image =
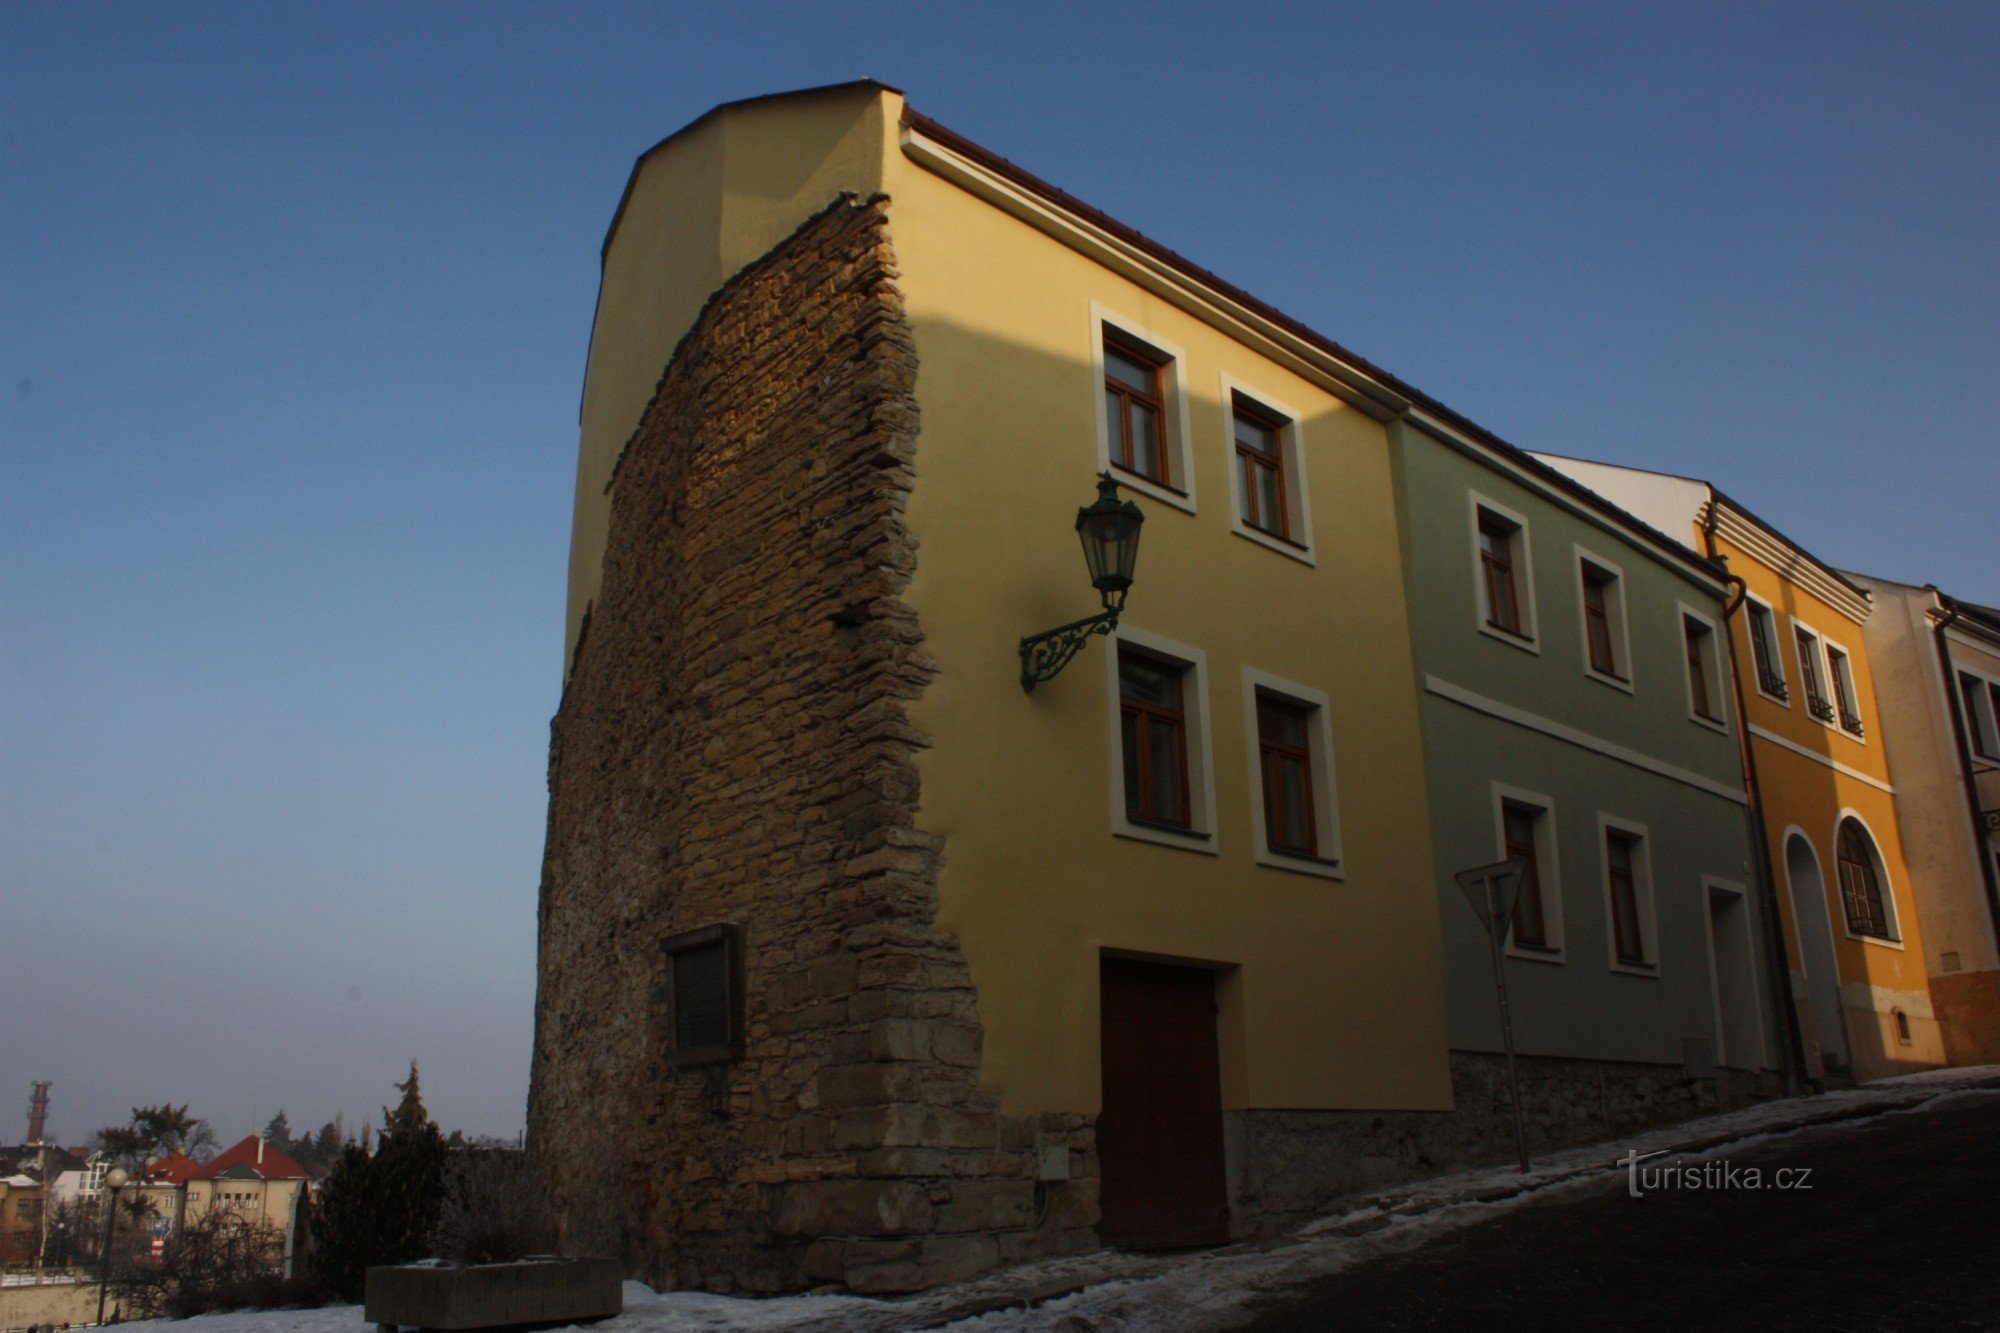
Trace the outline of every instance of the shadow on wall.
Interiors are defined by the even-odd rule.
[[[1811,720],[1810,701],[1815,693],[1838,713],[1845,710],[1827,655],[1824,611],[1802,604],[1794,584],[1785,580],[1774,613],[1779,655],[1790,690],[1788,719],[1802,720],[1784,735],[1828,762],[1818,763],[1784,754],[1771,744],[1757,741],[1765,812],[1785,924],[1793,992],[1814,1075],[1831,1082],[1867,1081],[1939,1066],[1945,1062],[1940,1030],[1931,1011],[1925,960],[1903,942],[1915,932],[1915,913],[1891,797],[1851,779],[1840,781],[1830,763],[1854,759],[1839,752],[1853,744],[1837,726]],[[1878,718],[1871,676],[1864,679],[1852,655],[1849,668],[1863,719]],[[1833,650],[1857,654],[1859,628]],[[1813,634],[1810,649],[1797,635],[1801,623]],[[1752,697],[1751,709],[1780,707]],[[1879,730],[1863,743],[1880,746]],[[1782,765],[1782,785],[1772,779]]]

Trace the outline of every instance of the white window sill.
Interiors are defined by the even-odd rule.
[[[1589,679],[1629,695],[1635,695],[1635,687],[1631,681],[1607,674],[1586,666],[1583,674]]]
[[[1705,728],[1725,735],[1729,733],[1729,727],[1726,721],[1718,720],[1705,717],[1697,713],[1689,712],[1688,717],[1689,721]]]
[[[1255,858],[1259,865],[1324,879],[1340,881],[1345,879],[1344,866],[1336,861],[1294,856],[1268,851],[1260,846]]]
[[[1567,960],[1565,948],[1559,946],[1549,949],[1541,949],[1516,945],[1510,942],[1505,946],[1503,951],[1507,957],[1537,963],[1553,965],[1565,965]]]
[[[1611,972],[1653,980],[1660,980],[1660,972],[1657,964],[1637,965],[1615,962],[1610,965]]]
[[[1110,475],[1120,486],[1132,490],[1189,514],[1197,513],[1194,495],[1190,492],[1183,492],[1112,463],[1109,469]]]
[[[1196,833],[1179,833],[1172,830],[1131,823],[1127,819],[1120,818],[1115,821],[1113,832],[1117,837],[1210,855],[1219,855],[1217,841],[1213,836]]]
[[[1531,636],[1518,635],[1490,625],[1482,619],[1478,626],[1479,632],[1488,637],[1522,651],[1539,656],[1541,651],[1538,642]]]
[[[1310,567],[1316,566],[1316,558],[1311,548],[1279,537],[1247,523],[1238,518],[1232,524],[1233,533],[1262,547],[1295,560]]]

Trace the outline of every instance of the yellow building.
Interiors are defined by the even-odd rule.
[[[652,1284],[773,1292],[831,1280],[858,1290],[901,1291],[1096,1243],[1187,1246],[1268,1232],[1341,1195],[1506,1145],[1495,1088],[1449,1052],[1423,728],[1403,554],[1396,439],[1430,440],[1599,525],[1630,520],[1425,395],[1145,237],[910,109],[895,89],[859,82],[719,107],[642,155],[611,221],[583,391],[562,701],[553,729],[530,1133],[566,1248],[613,1254]],[[1145,516],[1135,583],[1092,587],[1072,535],[1101,475]],[[1455,1075],[1470,1109],[1450,1141],[1425,1137],[1455,1109]],[[1021,640],[1068,624],[1078,636],[1031,657]]]
[[[1743,589],[1731,622],[1730,641],[1750,752],[1753,787],[1784,919],[1793,1001],[1809,1072],[1829,1082],[1865,1081],[1945,1063],[1943,1041],[1932,1005],[1921,931],[1865,633],[1873,609],[1868,593],[1707,482],[1552,456],[1549,462],[1670,533],[1689,532],[1698,548],[1722,560]]]

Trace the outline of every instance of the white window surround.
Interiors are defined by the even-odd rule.
[[[1315,564],[1299,412],[1279,400],[1224,373],[1219,374],[1225,468],[1229,478],[1231,532],[1308,565]],[[1282,538],[1244,520],[1245,500],[1235,438],[1235,410],[1238,396],[1284,421],[1278,433],[1289,538]]]
[[[1646,825],[1600,811],[1597,815],[1597,846],[1605,920],[1607,960],[1611,971],[1656,980],[1661,974],[1658,947],[1657,920],[1651,854],[1650,830]],[[1633,868],[1635,897],[1641,935],[1641,945],[1647,961],[1643,966],[1624,963],[1618,958],[1616,927],[1611,895],[1608,836],[1613,831],[1625,833],[1636,840]]]
[[[1809,681],[1816,677],[1823,692],[1826,702],[1835,705],[1836,718],[1824,719],[1813,716],[1809,703],[1805,710],[1806,716],[1828,730],[1838,732],[1837,709],[1829,666],[1824,653],[1825,636],[1818,630],[1794,615],[1789,617],[1793,632],[1791,636],[1794,655],[1800,672],[1800,689],[1804,692]],[[1813,639],[1812,656],[1809,665],[1798,637],[1801,630]]]
[[[1196,513],[1196,501],[1185,354],[1180,347],[1096,302],[1089,303],[1089,314],[1093,396],[1091,400],[1096,429],[1098,472],[1111,474],[1119,484],[1187,513]],[[1165,359],[1161,366],[1165,446],[1169,453],[1169,476],[1173,483],[1170,487],[1112,465],[1109,444],[1109,428],[1104,403],[1104,345],[1106,325],[1127,339],[1152,349]]]
[[[1634,663],[1630,652],[1625,592],[1626,580],[1621,566],[1576,543],[1573,550],[1583,672],[1589,678],[1629,694],[1635,693],[1633,681]],[[1585,563],[1612,575],[1606,607],[1614,667],[1623,669],[1623,676],[1601,672],[1592,665],[1588,616],[1585,610]]]
[[[1539,655],[1540,651],[1530,528],[1525,516],[1501,503],[1475,491],[1469,493],[1468,517],[1475,623],[1480,633],[1523,651]],[[1481,556],[1479,515],[1482,509],[1515,525],[1515,544],[1518,555],[1514,570],[1516,595],[1522,621],[1522,635],[1514,635],[1490,625],[1486,596],[1486,578]]]
[[[1511,929],[1504,949],[1508,956],[1541,963],[1560,965],[1566,962],[1556,805],[1554,799],[1544,794],[1494,781],[1490,782],[1492,823],[1495,831],[1495,860],[1507,858],[1504,805],[1510,801],[1539,810],[1535,826],[1536,853],[1545,932],[1549,942],[1548,948],[1518,947],[1513,940]]]
[[[1247,666],[1241,671],[1249,766],[1253,847],[1259,864],[1337,880],[1345,878],[1330,720],[1330,699],[1326,693]],[[1313,787],[1315,836],[1319,857],[1305,857],[1272,850],[1268,844],[1256,696],[1261,692],[1312,708],[1309,743]]]
[[[1855,666],[1855,654],[1844,644],[1820,633],[1819,638],[1821,655],[1826,669],[1826,685],[1829,699],[1835,706],[1836,718],[1832,728],[1854,743],[1866,745],[1866,723],[1862,711],[1859,681]],[[1852,703],[1856,719],[1862,723],[1862,731],[1859,735],[1840,724],[1840,713],[1843,703],[1843,693],[1839,679],[1833,669],[1833,656],[1836,651],[1846,659],[1849,687],[1849,699]]]
[[[1838,909],[1841,926],[1847,937],[1867,945],[1902,952],[1906,951],[1894,885],[1880,839],[1866,819],[1852,807],[1843,807],[1834,822],[1832,831],[1834,908]],[[1868,836],[1876,873],[1879,878],[1888,927],[1897,938],[1889,939],[1857,933],[1852,929],[1839,873],[1840,829],[1847,819],[1853,819]]]
[[[1708,900],[1712,894],[1723,893],[1741,899],[1745,915],[1742,919],[1752,958],[1757,956],[1756,942],[1750,926],[1751,907],[1745,886],[1740,883],[1705,874],[1701,878],[1704,924],[1714,1009],[1717,1062],[1727,1067],[1761,1069],[1768,1065],[1769,1057],[1762,1020],[1764,1014],[1762,988],[1758,967],[1754,966],[1748,972],[1754,1011],[1757,1016],[1757,1049],[1749,1064],[1732,1063],[1733,1052],[1729,1051],[1726,1039],[1713,911],[1709,907]]]
[[[1748,661],[1753,687],[1761,697],[1783,707],[1791,707],[1789,693],[1790,681],[1786,666],[1779,619],[1775,607],[1768,600],[1746,591],[1744,600],[1746,609],[1744,620],[1746,638],[1750,640]],[[1769,661],[1781,684],[1785,685],[1788,694],[1780,695],[1766,691],[1756,665],[1756,626],[1747,609],[1751,604],[1761,608],[1770,628]]]
[[[1112,832],[1117,836],[1214,855],[1219,853],[1206,655],[1203,651],[1122,623],[1110,636],[1105,653],[1109,727],[1110,807]],[[1187,774],[1192,834],[1130,822],[1126,817],[1118,647],[1124,642],[1181,666],[1184,670],[1182,701],[1186,728]]]
[[[1681,642],[1688,720],[1726,735],[1729,729],[1730,695],[1725,676],[1720,632],[1715,620],[1684,602],[1678,602],[1675,626]],[[1704,683],[1717,711],[1716,717],[1705,717],[1695,709],[1693,674],[1686,663],[1685,642],[1687,620],[1693,620],[1708,629],[1704,650],[1707,679]]]
[[[1975,761],[2000,756],[2000,714],[1996,714],[1992,691],[2000,688],[2000,679],[1975,668],[1953,662],[1952,666],[1957,696],[1950,702],[1962,716],[1966,711],[1966,703],[1958,677],[1970,678],[1980,683],[1980,688],[1976,691],[1972,715],[1963,717],[1963,723],[1968,732],[1967,740]]]

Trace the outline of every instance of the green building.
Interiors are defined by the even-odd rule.
[[[1588,1139],[1738,1101],[1775,1088],[1784,1048],[1768,947],[1769,899],[1754,859],[1725,626],[1729,594],[1725,571],[1535,460],[1427,420],[1408,419],[1393,429],[1438,881],[1450,1047],[1460,1119],[1505,1129],[1510,1117],[1477,1114],[1506,1094],[1500,1015],[1488,937],[1454,873],[1518,856],[1528,864],[1502,957],[1532,1136],[1539,1145]]]

